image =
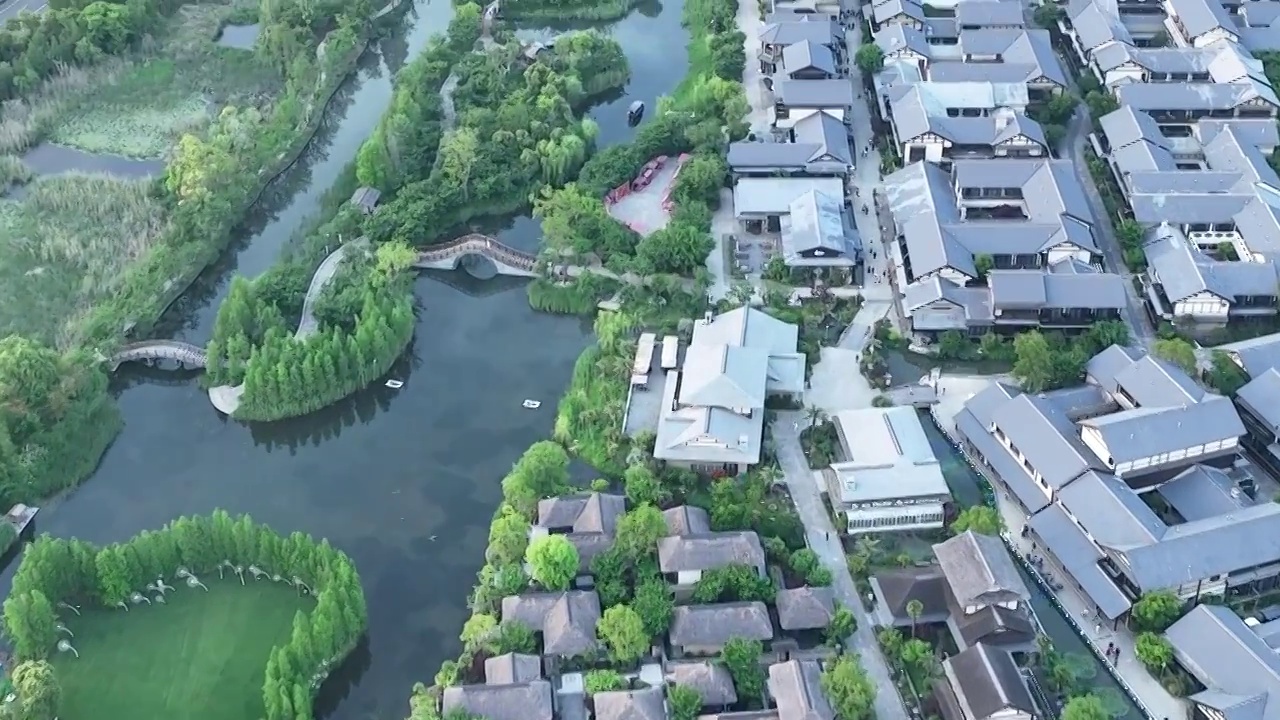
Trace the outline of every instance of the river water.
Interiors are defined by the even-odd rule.
[[[247,425],[224,419],[212,408],[193,375],[143,369],[123,369],[117,383],[125,427],[93,476],[79,489],[40,517],[38,530],[102,543],[122,540],[183,514],[207,513],[216,508],[248,513],[285,533],[298,530],[325,537],[355,558],[370,606],[369,642],[322,688],[318,714],[344,720],[401,717],[413,682],[430,681],[442,660],[457,655],[466,599],[483,559],[488,523],[500,497],[499,480],[527,446],[551,434],[556,400],[567,386],[575,358],[590,341],[590,326],[579,319],[538,314],[529,309],[522,282],[501,278],[482,282],[457,272],[424,274],[415,285],[420,308],[415,342],[391,375],[406,382],[401,390],[373,387],[321,412],[282,423]],[[335,101],[325,126],[301,161],[268,192],[262,213],[250,220],[240,241],[172,310],[165,323],[180,337],[200,343],[208,339],[218,304],[234,274],[254,275],[270,267],[375,126],[391,97],[391,74],[447,26],[452,10],[446,2],[418,2],[402,29],[376,43]],[[681,4],[652,5],[609,27],[629,55],[633,79],[623,95],[594,110],[605,145],[626,140],[625,107],[635,97],[651,102],[674,88],[685,72],[687,35],[680,26]],[[537,242],[536,224],[520,218],[509,220],[513,242],[530,249]],[[519,407],[525,397],[545,402],[535,412]],[[590,469],[576,468],[579,478],[590,479]]]

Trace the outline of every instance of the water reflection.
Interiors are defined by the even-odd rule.
[[[116,155],[92,153],[65,146],[44,142],[26,152],[22,158],[24,163],[38,175],[53,175],[72,172],[97,173],[106,173],[129,179],[143,179],[158,175],[164,170],[165,162],[161,159],[137,159]]]
[[[260,32],[260,24],[251,24],[247,25],[225,25],[217,38],[217,44],[225,47],[246,50],[253,50]]]

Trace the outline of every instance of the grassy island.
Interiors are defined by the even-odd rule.
[[[245,517],[218,511],[207,517],[183,517],[157,531],[145,531],[127,542],[99,548],[82,541],[40,537],[25,553],[4,606],[4,625],[18,665],[11,670],[22,717],[32,720],[151,717],[223,720],[261,717],[270,720],[312,718],[312,700],[320,683],[356,645],[368,622],[363,592],[351,559],[328,544],[297,532],[285,537]]]

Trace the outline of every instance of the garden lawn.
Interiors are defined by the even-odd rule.
[[[245,720],[263,716],[263,677],[271,648],[289,640],[294,614],[301,609],[309,610],[312,603],[286,584],[248,580],[244,587],[234,578],[222,581],[204,578],[211,592],[182,587],[169,593],[168,604],[134,607],[131,611],[100,609],[86,610],[81,618],[65,611],[63,620],[75,634],[73,642],[80,657],[58,652],[54,662],[63,693],[60,717],[64,720],[133,720],[139,717],[172,720]]]

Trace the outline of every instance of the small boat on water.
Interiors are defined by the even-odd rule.
[[[385,386],[392,389],[398,389],[402,388],[404,384],[403,381],[398,380],[394,379],[390,379],[386,381]]]
[[[536,409],[540,407],[541,403],[537,401],[530,399],[525,399],[522,404],[523,407],[527,409]]]
[[[645,106],[644,102],[638,100],[631,103],[628,112],[628,122],[632,127],[638,124],[642,118],[645,110]]]

